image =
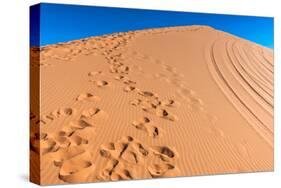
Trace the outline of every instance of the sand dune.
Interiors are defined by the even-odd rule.
[[[187,26],[144,30],[94,37],[31,49],[31,125],[31,160],[35,160],[31,167],[31,180],[41,184],[56,184],[88,182],[200,175],[243,172],[266,171],[273,171],[273,52],[269,49],[221,31],[205,26]]]

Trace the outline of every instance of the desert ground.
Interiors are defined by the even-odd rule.
[[[273,151],[273,50],[207,26],[183,26],[133,31],[88,38],[31,49],[31,63],[30,67],[31,79],[30,131],[31,180],[42,185],[72,183],[106,181],[217,174],[264,171],[273,171]]]

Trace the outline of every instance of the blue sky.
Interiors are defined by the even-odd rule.
[[[134,9],[85,6],[73,5],[51,4],[44,3],[39,6],[33,6],[31,9],[31,23],[36,23],[40,19],[40,26],[35,24],[31,24],[30,29],[31,35],[30,42],[32,46],[43,46],[49,44],[53,44],[92,36],[96,36],[118,32],[127,32],[125,31],[174,26],[201,25],[207,25],[223,31],[225,31],[240,37],[250,40],[254,42],[270,48],[274,47],[273,33],[274,27],[273,18],[269,17],[239,16],[216,14],[192,13],[187,12],[165,11]],[[37,34],[40,28],[40,42],[39,37]]]

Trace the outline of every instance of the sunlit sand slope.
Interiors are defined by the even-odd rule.
[[[39,99],[31,101],[31,156],[40,156],[40,161],[30,167],[41,168],[40,174],[35,169],[31,175],[40,179],[41,184],[55,184],[167,177],[246,172],[273,170],[273,51],[248,41],[206,26],[188,26],[143,30],[89,38],[31,49],[31,73],[40,71],[40,112],[36,113],[36,107]],[[36,86],[37,78],[30,81]]]

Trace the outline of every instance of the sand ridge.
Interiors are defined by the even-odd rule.
[[[243,41],[238,43],[235,40],[227,38],[223,38],[213,43],[210,51],[211,55],[212,63],[209,63],[210,72],[211,72],[218,83],[222,87],[222,91],[227,93],[226,96],[229,97],[232,102],[241,113],[260,134],[269,143],[272,148],[273,146],[273,88],[266,88],[273,85],[273,65],[269,70],[263,65],[268,63],[264,58],[260,57],[256,60],[256,56],[260,53],[261,48],[257,46],[246,44]],[[220,45],[224,45],[225,52],[222,52]],[[221,56],[225,56],[230,61],[225,61]],[[253,72],[257,72],[258,70],[259,74],[254,75]],[[250,69],[250,66],[257,66],[254,67]],[[223,62],[229,62],[227,64]],[[216,49],[219,48],[219,51]]]
[[[41,111],[39,115],[31,111],[31,153],[40,156],[40,184],[54,184],[166,177],[273,170],[273,53],[269,50],[244,40],[206,26],[187,26],[144,30],[94,37],[31,49],[31,69],[41,69]],[[40,133],[32,130],[39,130],[33,127],[40,127]]]

